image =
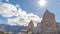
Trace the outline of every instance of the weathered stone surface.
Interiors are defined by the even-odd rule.
[[[32,23],[32,19],[28,25],[27,30],[28,33],[39,34],[58,34],[58,29],[56,28],[58,28],[55,20],[55,16],[52,12],[51,14],[47,9],[42,17],[43,18],[41,22],[36,25],[38,26],[34,27],[33,21]]]
[[[27,29],[28,31],[32,31],[34,29],[34,25],[32,19],[28,25]]]
[[[33,32],[34,34],[41,33],[42,32],[41,28],[41,24],[39,22],[35,28],[34,28]]]
[[[46,33],[47,34],[48,31],[49,33],[53,32],[57,32],[57,25],[55,21],[55,17],[53,13],[50,13],[47,9],[43,16],[43,18],[41,22],[42,24],[41,25],[43,26],[41,26],[43,34],[45,34]]]

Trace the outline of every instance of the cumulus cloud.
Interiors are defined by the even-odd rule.
[[[43,19],[38,17],[38,16],[32,13],[28,13],[20,8],[18,8],[19,6],[17,5],[18,7],[15,6],[11,4],[8,4],[8,3],[3,3],[0,5],[0,13],[3,16],[8,18],[8,24],[13,26],[13,25],[27,26],[31,19],[36,26],[36,23],[40,22]],[[10,17],[16,16],[16,18],[10,18]],[[17,8],[18,8],[18,9]]]
[[[15,6],[10,4],[4,3],[0,5],[0,14],[4,16],[5,17],[11,17],[15,15],[14,11],[15,12],[17,10]]]

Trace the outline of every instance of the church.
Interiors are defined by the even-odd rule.
[[[42,17],[42,21],[38,23],[36,27],[35,28],[33,23],[32,19],[28,25],[27,29],[25,29],[21,30],[20,34],[60,34],[60,23],[57,23],[55,20],[55,15],[47,10],[46,10],[43,16]]]

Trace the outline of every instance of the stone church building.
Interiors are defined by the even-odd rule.
[[[60,23],[57,23],[55,20],[55,16],[52,12],[51,14],[47,9],[42,17],[42,21],[40,23],[39,22],[35,28],[33,23],[32,19],[28,25],[27,29],[21,31],[21,34],[60,34]]]

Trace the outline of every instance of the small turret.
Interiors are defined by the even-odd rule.
[[[28,30],[33,30],[34,26],[32,19],[28,25]]]

